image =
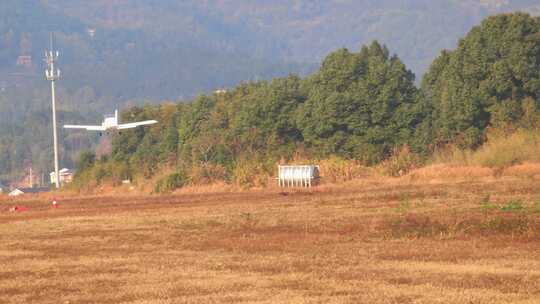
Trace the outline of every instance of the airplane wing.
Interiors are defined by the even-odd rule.
[[[67,129],[84,129],[88,131],[106,131],[106,128],[102,126],[90,125],[64,125],[64,128]]]
[[[134,128],[139,126],[155,124],[158,121],[154,120],[146,120],[148,121],[144,121],[131,123],[122,124],[118,125],[118,129],[120,130]]]

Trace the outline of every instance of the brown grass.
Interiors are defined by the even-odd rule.
[[[516,165],[508,168],[503,171],[503,175],[508,176],[512,176],[527,177],[533,179],[540,180],[540,163],[523,163],[525,164]]]
[[[200,190],[187,188],[173,195],[152,196],[124,195],[81,197],[67,195],[61,198],[59,209],[51,209],[48,198],[39,197],[0,201],[2,211],[15,204],[27,206],[30,210],[22,213],[0,211],[0,303],[537,303],[540,296],[540,212],[534,211],[540,200],[539,182],[526,177],[482,177],[463,180],[441,179],[437,182],[428,183],[418,178],[378,178],[350,181],[340,185],[326,185],[310,190],[285,191],[274,188],[252,191],[237,191],[224,185]],[[522,225],[515,229],[505,225],[520,220]],[[514,206],[515,210],[503,211],[505,206]]]
[[[504,168],[518,164],[522,164],[528,162],[540,162],[540,133],[540,129],[519,129],[511,131],[507,130],[492,129],[487,132],[487,140],[482,146],[475,150],[463,149],[456,146],[448,146],[436,151],[432,156],[430,162],[436,164],[451,164],[475,166],[484,166],[494,168]]]
[[[413,171],[409,173],[409,177],[414,179],[425,180],[437,179],[458,181],[459,180],[473,180],[475,179],[493,176],[495,174],[495,170],[487,167],[477,166],[449,165],[442,164],[433,165],[424,167]]]

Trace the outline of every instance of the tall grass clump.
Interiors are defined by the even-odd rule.
[[[230,174],[225,167],[219,164],[206,163],[202,163],[197,165],[192,166],[189,174],[191,183],[195,185],[205,185],[212,184],[218,182],[225,182],[230,180]]]
[[[156,184],[154,190],[157,193],[166,193],[171,192],[179,188],[180,188],[189,183],[189,176],[182,171],[178,171],[171,174],[169,174],[159,180]]]
[[[536,129],[519,129],[510,133],[494,130],[488,134],[487,141],[480,147],[475,150],[468,149],[466,150],[461,149],[456,146],[448,146],[435,152],[432,157],[430,162],[435,164],[472,165],[489,167],[502,168],[526,162],[536,162],[540,161],[540,131]]]
[[[337,156],[329,156],[331,157],[316,162],[320,167],[320,174],[323,182],[330,182],[332,183],[349,181],[358,178],[366,177],[371,175],[373,170],[363,165],[358,161],[354,160],[349,160],[341,158]]]
[[[384,175],[396,177],[401,176],[416,168],[420,167],[422,164],[422,158],[417,154],[411,151],[411,149],[406,145],[398,149],[395,149],[391,157],[379,164],[378,168],[380,172]]]
[[[473,152],[472,150],[459,148],[458,146],[452,145],[447,145],[447,146],[437,149],[432,155],[427,164],[437,164],[460,165],[471,165],[471,156]]]
[[[263,157],[255,157],[251,158],[247,157],[241,157],[235,164],[233,170],[232,179],[235,185],[245,188],[254,187],[263,187],[267,185],[276,166],[274,161],[270,159],[266,159]]]
[[[501,133],[489,137],[487,143],[470,155],[470,163],[490,167],[505,167],[529,161],[535,162],[540,160],[540,132],[536,130],[525,130],[521,129],[509,135]]]
[[[119,162],[115,162],[107,158],[104,158],[95,162],[92,167],[90,167],[83,171],[79,170],[75,175],[73,183],[69,184],[69,189],[81,192],[82,191],[90,191],[97,186],[106,185],[104,184],[115,186],[121,185],[122,181],[127,179],[132,180],[132,175],[130,167],[127,163]]]

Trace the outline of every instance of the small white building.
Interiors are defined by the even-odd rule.
[[[96,29],[94,28],[87,28],[87,34],[92,38],[94,38],[96,33]]]
[[[25,193],[21,190],[17,188],[18,189],[15,189],[8,193],[8,196],[13,197],[19,196]]]
[[[228,92],[226,89],[218,89],[214,91],[214,94],[221,95],[219,94],[224,94]]]
[[[64,168],[60,170],[59,169],[59,173],[60,179],[59,180],[60,184],[64,184],[71,183],[73,179],[73,173],[70,169]],[[56,182],[55,173],[54,171],[50,173],[50,182],[51,184],[55,184]]]

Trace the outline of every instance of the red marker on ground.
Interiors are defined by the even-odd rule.
[[[15,206],[11,209],[15,212],[23,212],[28,210],[29,209],[23,206]]]

